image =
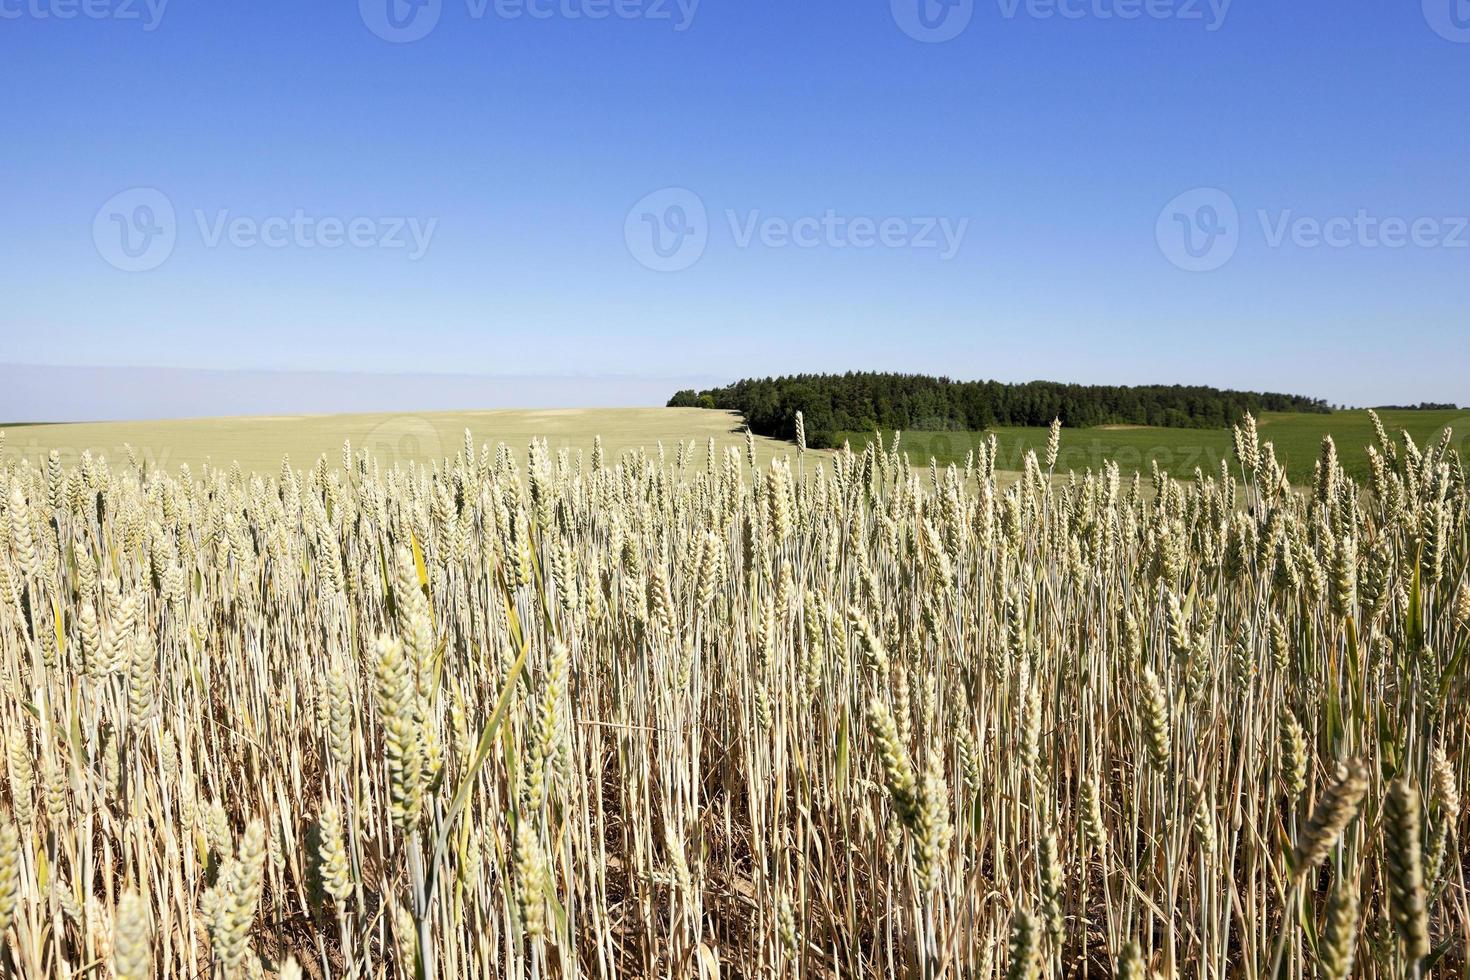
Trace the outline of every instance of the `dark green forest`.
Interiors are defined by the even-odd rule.
[[[838,432],[880,429],[921,430],[980,430],[997,426],[1046,426],[1058,417],[1068,427],[1127,424],[1189,428],[1222,428],[1236,423],[1246,412],[1285,411],[1326,413],[1332,410],[1324,400],[1285,394],[1224,390],[1200,386],[1096,386],[1037,381],[1016,384],[991,381],[958,382],[947,378],[912,374],[853,372],[842,374],[814,374],[743,380],[707,391],[683,390],[671,397],[668,406],[716,408],[740,412],[753,432],[775,438],[794,439],[796,412],[803,412],[808,444],[818,448],[832,444]]]

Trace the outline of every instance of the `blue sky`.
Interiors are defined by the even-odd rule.
[[[1233,0],[983,0],[947,9],[934,0],[616,0],[437,0],[438,10],[395,0],[228,4],[151,0],[0,0],[0,121],[5,159],[0,267],[0,361],[25,364],[549,375],[739,376],[809,370],[894,369],[1007,379],[1197,383],[1294,391],[1354,404],[1429,399],[1470,403],[1470,128],[1463,123],[1470,64],[1470,4]],[[917,3],[950,40],[924,41]],[[409,33],[433,26],[411,42],[388,27],[388,3]],[[655,227],[675,255],[666,260],[648,247]]]

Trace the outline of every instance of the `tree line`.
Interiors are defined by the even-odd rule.
[[[1382,405],[1374,406],[1374,410],[1389,411],[1433,411],[1458,410],[1458,405],[1454,403],[1446,403],[1425,401],[1414,405]]]
[[[1283,411],[1327,413],[1332,410],[1324,400],[1286,394],[1239,391],[1180,385],[1120,386],[1079,385],[1040,381],[1013,383],[990,381],[961,382],[927,375],[851,371],[844,374],[808,374],[745,380],[703,391],[681,390],[668,401],[670,407],[700,407],[738,411],[753,432],[775,438],[794,439],[796,412],[803,413],[808,444],[818,448],[836,443],[842,432],[881,429],[924,430],[981,430],[998,426],[1046,426],[1058,417],[1065,426],[1136,425],[1219,429],[1236,423],[1246,412]]]

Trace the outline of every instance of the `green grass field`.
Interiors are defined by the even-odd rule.
[[[1062,429],[1057,471],[1099,469],[1106,460],[1117,460],[1124,472],[1148,471],[1152,461],[1176,477],[1190,478],[1197,467],[1207,472],[1218,471],[1221,459],[1233,460],[1231,432],[1223,430],[1136,427]],[[1292,480],[1310,480],[1324,434],[1332,434],[1345,470],[1359,479],[1367,475],[1366,447],[1375,441],[1372,425],[1366,411],[1344,411],[1326,414],[1268,413],[1258,420],[1261,442],[1272,441]],[[1437,438],[1448,425],[1462,457],[1470,457],[1470,410],[1453,411],[1386,411],[1378,413],[1390,435],[1396,438],[1400,430],[1406,430],[1420,444]],[[914,465],[926,464],[931,455],[942,464],[963,462],[968,452],[989,436],[983,432],[904,432],[900,442]],[[1043,428],[996,428],[999,470],[1020,470],[1027,449],[1043,455],[1049,430]],[[844,433],[856,448],[872,437],[872,433]],[[892,432],[885,432],[885,441],[892,440]]]
[[[386,466],[411,460],[420,462],[455,456],[463,443],[463,432],[468,427],[478,445],[504,442],[522,455],[531,437],[545,437],[553,453],[565,447],[590,452],[595,436],[600,436],[610,461],[625,450],[643,447],[652,452],[660,440],[671,457],[680,441],[697,441],[698,459],[702,465],[707,440],[713,436],[720,447],[746,444],[741,421],[734,413],[696,409],[656,408],[497,410],[404,414],[353,414],[218,418],[128,422],[11,425],[5,428],[4,455],[43,464],[51,450],[58,450],[64,463],[74,463],[84,450],[123,461],[129,444],[143,463],[174,473],[185,462],[196,470],[205,461],[224,468],[237,461],[244,470],[275,471],[286,454],[297,468],[309,466],[323,453],[332,465],[339,465],[344,438],[351,440],[354,449],[368,449]],[[793,448],[788,444],[758,437],[757,454],[765,459]]]

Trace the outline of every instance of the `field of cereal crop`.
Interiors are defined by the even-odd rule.
[[[1454,446],[1374,436],[1369,480],[1356,482],[1328,443],[1314,482],[1293,487],[1254,427],[1243,428],[1236,467],[1187,485],[1162,476],[1143,494],[1113,467],[1070,484],[1045,478],[1062,448],[1054,443],[1003,486],[987,453],[930,475],[873,445],[832,454],[780,452],[714,431],[639,453],[656,432],[628,427],[574,455],[568,432],[513,448],[461,437],[458,417],[435,426],[434,464],[335,446],[333,465],[312,465],[312,435],[229,450],[242,466],[194,466],[211,437],[185,425],[159,444],[179,454],[153,465],[108,452],[0,463],[0,714],[6,761],[0,836],[0,926],[7,975],[217,976],[969,977],[1063,975],[1264,976],[1457,975],[1465,966],[1460,827],[1467,744],[1466,655],[1470,648],[1470,497]],[[516,424],[554,426],[565,414],[539,413]],[[77,441],[101,449],[119,430]]]
[[[42,466],[54,450],[65,464],[76,463],[84,451],[118,460],[127,458],[129,446],[140,465],[171,472],[186,464],[197,470],[205,462],[225,469],[238,462],[244,470],[276,471],[286,456],[299,466],[311,465],[324,454],[331,465],[340,466],[343,442],[369,451],[380,466],[411,462],[430,463],[459,451],[467,428],[492,446],[501,442],[522,450],[533,437],[546,440],[549,449],[588,453],[598,437],[611,458],[625,450],[645,449],[655,454],[660,440],[672,455],[680,441],[697,441],[702,451],[711,437],[721,447],[746,444],[742,423],[733,413],[670,408],[599,408],[595,409],[508,409],[419,413],[255,416],[87,423],[0,425],[7,437],[1,453],[13,460],[25,459]],[[766,455],[791,448],[785,444],[757,436],[758,451]]]

